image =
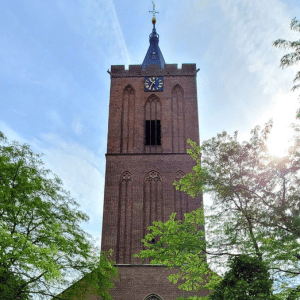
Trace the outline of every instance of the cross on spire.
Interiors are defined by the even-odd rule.
[[[149,11],[149,12],[153,13],[153,17],[155,18],[155,14],[160,12],[155,11],[155,5],[153,1],[152,0],[153,6],[153,11]]]

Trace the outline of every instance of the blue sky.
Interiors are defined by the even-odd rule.
[[[30,144],[35,152],[44,153],[45,164],[64,181],[64,186],[90,216],[90,222],[81,226],[96,238],[100,238],[101,234],[110,80],[107,70],[113,65],[141,64],[149,46],[148,37],[152,30],[151,17],[152,4],[150,0],[137,1],[105,0],[76,0],[28,1],[0,1],[0,129],[9,139]],[[225,130],[231,133],[238,129],[241,137],[247,139],[254,125],[264,125],[272,116],[275,122],[270,144],[271,149],[281,150],[286,143],[289,135],[288,126],[294,119],[295,112],[299,105],[297,97],[299,93],[290,91],[297,67],[292,67],[283,70],[279,68],[279,60],[287,51],[274,48],[271,43],[278,38],[298,40],[300,35],[289,28],[291,19],[295,17],[300,18],[300,6],[298,0],[184,0],[156,0],[157,20],[157,31],[160,35],[160,48],[167,63],[196,63],[200,71],[197,76],[200,135],[201,141],[206,140]]]

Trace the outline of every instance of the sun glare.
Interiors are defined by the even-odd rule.
[[[277,126],[276,128],[275,125],[271,132],[269,137],[267,143],[266,142],[270,154],[273,156],[280,157],[286,156],[288,153],[288,148],[293,145],[291,140],[293,135],[293,130],[290,128],[285,126],[281,127]]]
[[[272,156],[281,157],[288,155],[288,149],[293,145],[292,138],[293,140],[294,131],[291,127],[291,123],[297,123],[295,117],[295,113],[299,107],[299,103],[297,100],[297,95],[290,92],[286,92],[279,89],[276,94],[272,98],[272,104],[266,111],[261,114],[260,118],[256,120],[256,124],[261,124],[261,128],[263,128],[262,124],[266,123],[268,120],[273,119],[273,126],[267,141],[267,145],[269,152]]]

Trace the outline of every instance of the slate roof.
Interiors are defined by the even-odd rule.
[[[158,65],[161,67],[159,68],[164,68],[165,62],[161,51],[158,45],[159,41],[159,36],[156,31],[155,24],[153,24],[153,28],[152,32],[149,37],[150,46],[149,47],[146,55],[142,64],[142,68],[145,69],[147,65]]]

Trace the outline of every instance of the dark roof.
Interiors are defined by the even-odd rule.
[[[142,64],[142,68],[145,69],[147,65],[158,65],[161,67],[159,68],[164,68],[165,62],[161,51],[158,45],[159,41],[159,36],[156,31],[155,26],[155,24],[153,24],[153,28],[152,32],[149,37],[150,46],[149,47],[146,55]]]

